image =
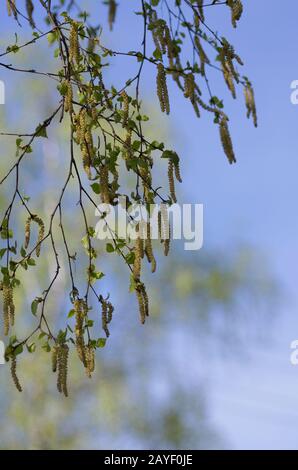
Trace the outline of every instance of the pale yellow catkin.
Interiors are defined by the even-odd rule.
[[[44,238],[45,232],[45,227],[44,223],[40,217],[35,216],[33,220],[37,223],[39,227],[38,238],[37,242],[36,253],[37,257],[41,256],[40,255],[41,249],[41,245]]]
[[[100,181],[101,197],[102,203],[109,204],[110,202],[109,182],[109,170],[107,165],[103,163],[100,169]]]
[[[102,309],[102,328],[105,333],[107,338],[111,335],[110,334],[108,327],[108,305],[106,301],[104,300],[101,301]]]
[[[123,116],[122,121],[122,126],[124,129],[127,125],[129,116],[129,98],[126,92],[124,90],[121,94],[123,100],[122,103]]]
[[[4,284],[3,284],[2,288],[3,302],[3,314],[4,332],[4,336],[6,336],[9,334],[10,324],[10,308],[9,304],[10,296],[9,291],[10,287],[8,285]]]
[[[231,73],[230,66],[228,61],[224,61],[226,62],[223,62],[222,67],[223,74],[226,84],[232,95],[235,100],[236,98],[236,91],[235,87],[233,74]]]
[[[115,21],[117,9],[117,4],[115,0],[109,0],[109,7],[108,20],[110,28],[111,31],[112,29]]]
[[[170,114],[170,107],[169,98],[166,79],[166,75],[164,67],[162,63],[159,63],[157,67],[158,72],[157,75],[156,81],[157,85],[157,95],[159,99],[161,110],[162,112],[166,112],[166,114]]]
[[[65,83],[67,87],[66,94],[64,100],[64,109],[66,113],[72,113],[73,109],[73,102],[72,104],[73,98],[73,92],[71,83],[69,81]]]
[[[86,366],[86,373],[89,378],[91,378],[93,373],[95,369],[95,353],[94,348],[90,345],[89,345],[85,347]]]
[[[233,146],[227,122],[227,118],[222,118],[220,122],[219,129],[220,127],[220,136],[223,149],[227,157],[230,164],[235,163],[236,161],[235,155],[234,153]]]
[[[147,230],[145,244],[145,251],[148,261],[151,265],[151,270],[153,274],[156,270],[156,260],[154,256],[152,245],[151,234],[151,229],[150,222],[147,222]]]
[[[180,170],[180,165],[179,161],[176,163],[175,163],[174,167],[176,180],[180,183],[182,183],[182,180]]]
[[[4,283],[2,283],[1,286],[2,290],[3,302],[3,316],[4,332],[4,336],[7,336],[9,333],[10,327],[14,325],[15,319],[15,308],[13,294],[13,288],[10,284]]]
[[[68,372],[68,360],[69,348],[67,344],[58,345],[57,356],[58,373],[57,380],[57,388],[59,392],[64,394],[66,398],[67,396],[68,398],[67,378]]]
[[[17,361],[15,356],[14,355],[11,359],[11,375],[14,383],[16,387],[19,392],[22,392],[22,388],[19,380],[17,374],[16,370],[17,368]]]
[[[73,62],[79,63],[80,57],[79,37],[78,34],[78,24],[74,21],[71,26],[69,42],[70,47],[69,48],[70,60]]]
[[[242,15],[243,11],[243,5],[241,1],[242,0],[227,0],[227,5],[230,7],[231,11],[231,18],[233,27],[235,28],[237,27],[237,23],[240,19]]]
[[[135,281],[139,281],[140,280],[141,270],[141,262],[143,255],[144,251],[143,246],[143,240],[140,235],[140,230],[138,226],[137,231],[137,237],[135,241],[134,252],[134,253],[133,276]]]
[[[55,373],[56,373],[57,369],[57,367],[58,351],[57,346],[54,346],[52,349],[51,354],[51,358],[52,372]]]
[[[29,22],[32,28],[35,28],[35,25],[33,17],[34,8],[34,4],[33,4],[32,0],[26,0],[26,10]]]
[[[140,315],[141,323],[144,324],[146,320],[146,317],[149,316],[149,304],[148,297],[144,283],[138,282],[136,286],[136,293],[139,306],[139,311]]]

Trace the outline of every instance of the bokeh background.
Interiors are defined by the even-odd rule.
[[[184,252],[182,242],[174,242],[170,258],[165,261],[158,255],[158,272],[147,277],[152,303],[152,315],[145,327],[139,326],[136,300],[128,291],[128,278],[119,260],[102,257],[103,270],[109,265],[109,275],[102,281],[104,289],[110,293],[117,310],[107,346],[98,353],[98,366],[93,380],[89,381],[74,360],[70,369],[70,398],[64,399],[56,392],[47,354],[25,355],[20,361],[19,374],[24,386],[23,395],[12,387],[8,367],[0,365],[0,448],[7,449],[298,449],[298,368],[290,364],[290,342],[298,338],[297,291],[298,268],[297,179],[297,143],[298,109],[290,101],[290,83],[298,77],[297,32],[296,21],[298,6],[297,1],[276,2],[244,0],[245,13],[236,31],[229,26],[229,13],[226,7],[211,8],[207,20],[234,44],[244,61],[247,73],[254,83],[260,126],[256,131],[246,119],[242,94],[235,103],[228,96],[216,74],[209,77],[215,94],[224,97],[225,107],[229,110],[231,130],[238,161],[233,167],[228,165],[219,143],[218,132],[208,116],[196,119],[189,105],[175,88],[170,86],[172,109],[170,119],[160,115],[154,89],[155,71],[146,66],[142,86],[144,105],[153,116],[147,131],[180,152],[183,179],[179,202],[204,204],[204,247],[198,252]],[[54,84],[50,79],[9,72],[0,66],[0,79],[6,83],[6,105],[0,107],[0,126],[3,131],[33,130],[51,111],[57,97]],[[38,212],[47,213],[55,202],[63,176],[66,148],[65,132],[61,129],[36,146],[23,167],[24,193],[30,196]],[[141,40],[141,23],[133,12],[138,9],[139,0],[120,1],[114,32],[103,35],[106,45],[117,50],[133,50]],[[34,321],[30,312],[30,303],[43,289],[55,266],[50,251],[39,271],[31,271],[18,295],[19,331],[29,330]],[[2,62],[48,70],[54,67],[53,51],[45,46],[34,46],[21,53],[4,58]],[[51,320],[59,325],[66,321],[69,285],[63,272],[48,308]],[[16,23],[6,15],[5,2],[1,2],[0,11],[2,22],[0,41],[2,49],[15,42]],[[116,85],[122,82],[117,66],[126,78],[138,66],[133,59],[115,60],[106,79]],[[67,199],[69,232],[74,249],[82,237],[75,215],[75,204],[71,193]],[[14,141],[1,136],[0,173],[4,174],[15,154]],[[107,10],[102,3],[91,1],[80,1],[106,28]],[[1,213],[7,205],[13,182],[9,179],[0,194]],[[20,42],[32,35],[25,25],[18,32]],[[22,228],[25,215],[18,217],[16,212],[15,224]]]

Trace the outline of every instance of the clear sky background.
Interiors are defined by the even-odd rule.
[[[230,125],[238,161],[236,165],[229,166],[220,146],[217,129],[213,129],[209,118],[195,119],[190,107],[178,93],[174,93],[170,123],[170,137],[181,156],[184,189],[182,202],[203,203],[205,214],[205,237],[203,250],[226,251],[244,244],[254,247],[260,255],[258,268],[262,274],[265,264],[270,267],[271,275],[277,280],[283,291],[283,302],[277,305],[266,318],[266,324],[260,322],[262,341],[251,343],[248,335],[244,352],[232,357],[217,357],[216,350],[208,360],[209,410],[211,420],[223,435],[228,447],[235,449],[276,449],[298,449],[298,367],[290,364],[290,342],[298,337],[298,224],[297,213],[298,189],[297,182],[298,166],[297,153],[298,107],[290,104],[291,82],[298,78],[298,32],[297,28],[298,4],[296,0],[244,0],[244,15],[236,31],[226,27],[228,15],[226,7],[210,8],[209,25],[217,24],[221,33],[231,40],[245,63],[245,70],[254,84],[260,127],[255,131],[251,121],[246,121],[242,95],[236,103],[225,94],[225,103],[231,117]],[[126,14],[123,0],[120,0],[120,17],[111,40],[117,50],[126,50],[140,35],[140,31],[134,29],[135,18]],[[147,77],[144,82],[144,93],[149,95],[153,78],[146,67]],[[127,36],[123,38],[123,20],[127,28]],[[7,85],[8,99],[14,91]],[[128,1],[137,5],[138,1]]]

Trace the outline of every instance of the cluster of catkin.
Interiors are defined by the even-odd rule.
[[[9,334],[10,328],[14,325],[15,319],[15,309],[13,293],[13,288],[11,284],[8,282],[4,281],[2,281],[0,287],[2,291],[3,303],[3,315],[4,333],[5,337]]]
[[[38,234],[38,238],[36,248],[36,254],[38,258],[40,255],[41,249],[41,245],[44,238],[45,232],[45,227],[44,223],[41,218],[36,215],[33,215],[28,217],[26,221],[25,228],[25,235],[24,248],[27,249],[29,245],[31,236],[31,226],[32,222],[34,222],[38,225],[39,229]]]
[[[57,388],[60,393],[64,394],[65,397],[68,397],[67,377],[68,373],[68,364],[69,348],[66,343],[61,343],[63,344],[57,343],[52,349],[52,370],[55,374],[57,371]]]

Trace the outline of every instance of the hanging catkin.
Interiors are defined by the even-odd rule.
[[[64,394],[66,398],[68,395],[67,383],[68,365],[68,360],[69,348],[67,344],[60,344],[59,346],[58,344],[57,357],[58,372],[57,381],[57,388],[59,392]]]
[[[66,92],[64,102],[64,109],[66,113],[72,113],[73,109],[72,100],[73,102],[73,92],[71,83],[69,81],[65,82],[66,90]]]
[[[51,356],[52,372],[55,373],[56,373],[57,370],[58,350],[57,346],[52,347]]]
[[[151,270],[153,274],[156,270],[156,260],[154,256],[152,245],[151,234],[151,229],[150,222],[147,222],[147,227],[145,243],[145,253],[147,257],[148,261],[151,265]]]
[[[103,163],[100,169],[100,181],[101,197],[102,203],[109,204],[110,204],[109,182],[109,170],[107,165]]]
[[[255,100],[254,95],[254,91],[249,81],[245,85],[244,90],[245,100],[247,112],[247,118],[248,118],[252,115],[254,125],[256,128],[258,124],[257,121],[257,114]]]
[[[4,332],[4,336],[7,336],[9,332],[10,326],[10,314],[9,309],[10,311],[9,302],[9,287],[5,283],[2,287],[3,303],[3,314]]]
[[[178,202],[177,201],[175,190],[174,173],[174,165],[172,160],[170,159],[169,158],[168,165],[168,178],[170,194],[171,198],[174,203]]]
[[[230,164],[235,163],[236,159],[234,153],[231,137],[229,131],[227,122],[227,118],[222,118],[219,125],[220,129],[220,136],[223,149],[227,157]]]
[[[157,67],[158,70],[156,82],[157,82],[157,95],[159,99],[161,110],[162,112],[166,112],[168,114],[170,113],[170,109],[169,98],[166,80],[166,75],[164,67],[162,63],[159,63]]]
[[[34,216],[34,221],[38,224],[39,228],[37,244],[36,251],[37,258],[38,257],[40,256],[41,249],[41,245],[42,241],[44,238],[45,231],[45,227],[44,223],[41,218],[36,216],[35,218]]]
[[[111,31],[112,29],[115,21],[117,8],[117,4],[115,0],[109,0],[109,9],[108,20],[110,28]]]
[[[124,90],[121,94],[123,100],[122,102],[123,118],[122,123],[122,127],[125,128],[127,126],[129,114],[129,99],[127,94]]]
[[[39,227],[38,237],[37,241],[36,252],[37,257],[41,256],[40,255],[41,249],[41,245],[44,238],[45,232],[45,227],[44,223],[41,218],[36,215],[33,215],[28,218],[25,225],[25,235],[24,248],[27,249],[29,245],[30,241],[31,233],[31,222],[34,221]]]
[[[242,15],[243,11],[243,6],[241,0],[227,0],[227,5],[230,7],[231,11],[231,18],[233,27],[235,28],[237,27],[237,23],[240,19]]]
[[[34,6],[32,0],[26,0],[26,10],[28,18],[30,24],[33,29],[35,28],[35,24],[33,18]]]
[[[139,311],[140,315],[141,323],[144,324],[146,320],[146,317],[149,316],[149,304],[148,297],[145,286],[142,282],[138,282],[136,286],[136,290],[137,298],[139,306]]]
[[[107,338],[111,335],[110,334],[108,327],[108,306],[107,302],[103,299],[101,302],[102,306],[102,328],[105,333]]]
[[[14,325],[15,312],[15,308],[13,296],[13,289],[11,285],[6,283],[2,283],[3,308],[3,316],[4,332],[4,336],[7,336],[9,333],[10,327]]]
[[[234,81],[234,77],[230,69],[230,66],[228,61],[224,61],[222,64],[222,68],[223,74],[226,84],[232,95],[235,100],[236,98],[236,93]]]
[[[194,38],[194,42],[201,62],[200,71],[203,76],[205,76],[205,64],[209,64],[210,62],[210,61],[205,52],[201,43],[200,39],[198,35],[197,34]]]
[[[75,328],[76,344],[76,348],[79,358],[84,365],[86,364],[85,352],[84,331],[84,324],[86,316],[87,311],[87,307],[85,301],[81,299],[76,299],[74,302],[75,320],[76,318]]]
[[[19,381],[16,370],[17,368],[17,363],[16,356],[13,356],[11,359],[11,375],[14,383],[16,387],[19,392],[22,392],[22,388]]]
[[[89,378],[91,378],[93,373],[95,369],[95,352],[93,347],[89,344],[90,345],[85,346],[86,368],[86,373]]]
[[[135,281],[139,281],[140,280],[141,270],[141,260],[143,256],[144,252],[143,245],[143,240],[141,237],[139,224],[138,223],[137,230],[137,237],[135,241],[134,254],[133,275]]]

